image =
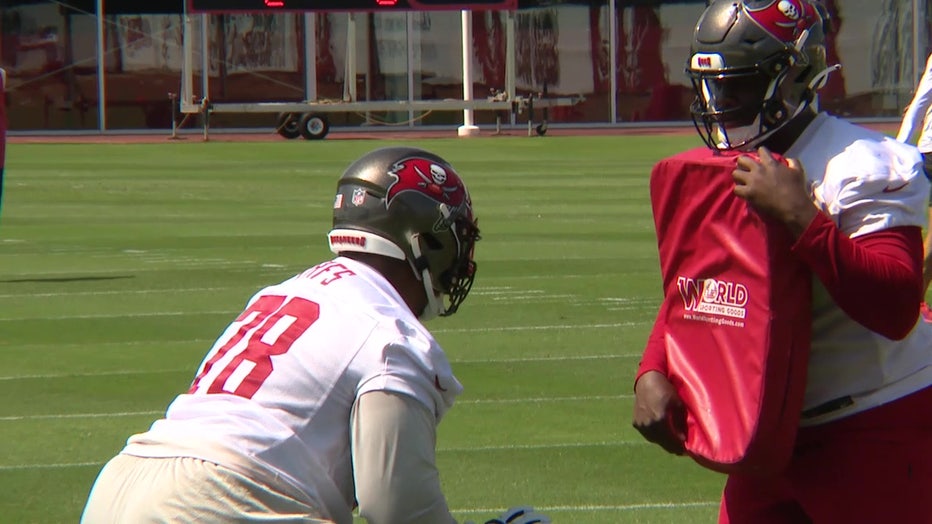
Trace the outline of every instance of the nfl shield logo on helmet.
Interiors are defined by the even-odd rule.
[[[365,201],[366,193],[365,189],[361,188],[354,188],[351,201],[354,206],[359,206],[363,205],[364,201]]]

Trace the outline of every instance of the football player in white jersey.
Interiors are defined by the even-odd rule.
[[[897,139],[904,142],[916,144],[924,159],[924,168],[927,177],[932,176],[932,53],[927,58],[924,71],[916,88],[914,95],[906,109],[897,134]],[[924,275],[923,296],[932,281],[932,230],[927,230],[924,242],[925,255],[924,264]],[[929,217],[932,217],[932,195],[930,195]],[[928,306],[924,305],[923,312],[929,314]]]
[[[696,25],[687,70],[698,96],[692,111],[698,132],[711,149],[756,152],[760,159],[738,155],[734,192],[760,211],[784,222],[796,239],[792,249],[813,271],[812,336],[805,397],[795,451],[787,468],[778,476],[728,475],[719,512],[719,523],[773,523],[932,522],[932,324],[917,322],[922,286],[922,235],[930,189],[917,148],[819,111],[815,94],[834,67],[826,65],[824,9],[813,0],[715,0],[706,9]],[[681,453],[683,428],[670,428],[667,417],[680,401],[666,376],[663,341],[649,340],[636,378],[634,425],[648,439],[675,453]],[[771,151],[785,156],[789,165],[771,156]]]
[[[354,512],[372,524],[455,523],[442,492],[435,459],[436,426],[462,390],[442,349],[421,321],[455,313],[469,292],[477,270],[473,255],[479,232],[467,189],[451,165],[435,154],[412,147],[390,147],[367,153],[347,168],[337,183],[329,245],[337,256],[256,293],[207,353],[188,391],[175,398],[164,417],[143,433],[131,436],[122,450],[103,467],[91,491],[82,518],[83,523],[194,522],[270,522],[351,524]],[[529,507],[517,507],[490,521],[526,524],[550,520]]]

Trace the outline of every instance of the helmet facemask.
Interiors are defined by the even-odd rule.
[[[420,315],[421,321],[440,316],[449,316],[455,313],[470,291],[476,274],[477,265],[473,257],[475,244],[480,239],[479,230],[475,221],[465,216],[453,221],[443,236],[453,237],[448,240],[449,245],[455,246],[455,258],[449,261],[449,251],[437,235],[430,233],[414,235],[411,241],[411,247],[414,254],[413,268],[416,274],[423,283],[428,302],[424,312]],[[446,268],[439,271],[430,268]]]
[[[741,149],[762,141],[787,119],[789,108],[779,98],[781,84],[786,80],[789,67],[782,66],[787,57],[776,57],[770,67],[777,70],[773,75],[765,71],[764,65],[742,70],[738,69],[725,72],[707,72],[691,69],[689,73],[697,97],[691,107],[693,121],[702,138],[710,148],[724,150]]]

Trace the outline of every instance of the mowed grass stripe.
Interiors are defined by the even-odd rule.
[[[98,296],[133,295],[142,295],[172,293],[182,294],[212,292],[217,291],[235,291],[242,294],[245,290],[235,286],[219,286],[217,287],[202,287],[180,288],[170,287],[146,289],[81,290],[70,291],[66,290],[51,292],[34,292],[0,293],[0,299],[40,299],[62,297]],[[537,275],[527,274],[495,277],[487,277],[483,274],[483,280],[489,282],[497,279],[505,282],[535,280],[554,280],[554,275]],[[628,273],[620,271],[615,273],[589,274],[562,274],[558,277],[562,280],[601,279],[617,278]],[[470,297],[513,292],[513,287],[487,288],[480,286],[475,286],[471,292]],[[59,277],[74,274],[69,272],[53,273],[19,273],[19,281],[48,279],[53,280],[52,274]],[[295,274],[306,267],[285,268],[281,266],[275,266],[288,274]],[[628,297],[623,300],[633,300]],[[8,278],[6,282],[12,281]]]
[[[0,417],[23,417],[33,415],[51,415],[59,413],[93,413],[145,411],[164,409],[171,400],[189,387],[196,367],[192,368],[133,374],[86,375],[0,381],[0,398],[16,398],[17,392],[30,391],[30,395],[15,402],[0,406]],[[619,376],[629,379],[636,369],[636,361],[632,359],[561,361],[558,366],[553,361],[457,364],[456,375],[466,387],[466,393],[459,398],[464,402],[493,399],[540,398],[617,398],[618,394],[629,394],[631,389],[603,379],[587,380],[595,370],[613,370]],[[540,376],[546,376],[553,384],[541,381]]]
[[[106,371],[99,371],[79,372],[73,371],[57,373],[12,375],[0,375],[0,381],[33,380],[46,380],[77,377],[100,377],[130,375],[141,375],[165,373],[193,372],[193,369],[183,368],[160,369],[144,368],[125,369]],[[550,357],[537,357],[494,359],[452,360],[452,365],[463,364],[525,363],[538,362],[571,361],[595,361],[617,359],[627,359],[640,358],[640,354],[635,354],[566,356]]]
[[[642,440],[633,440],[631,441],[597,442],[577,442],[546,444],[514,444],[494,446],[450,447],[438,446],[436,452],[441,453],[474,453],[529,450],[552,450],[582,448],[597,448],[631,446],[649,446],[650,444]],[[39,469],[61,469],[94,466],[102,466],[105,461],[95,462],[57,463],[49,464],[0,464],[0,471]]]
[[[549,447],[562,447],[601,442],[644,443],[624,420],[607,425],[593,424],[590,419],[593,414],[614,407],[619,411],[630,412],[630,399],[605,398],[582,401],[544,403],[537,401],[525,404],[501,404],[465,405],[461,407],[457,422],[445,421],[440,426],[440,448],[453,452],[468,450],[497,451],[511,449],[543,449]],[[119,451],[129,435],[144,431],[162,415],[152,413],[155,409],[123,414],[119,416],[38,418],[5,420],[0,425],[0,434],[6,443],[7,456],[0,461],[5,465],[84,462],[103,458]],[[43,427],[72,435],[75,440],[58,448],[42,450],[33,448],[24,437]],[[526,422],[546,411],[561,415],[558,420],[551,420],[546,431],[536,430]],[[478,435],[468,435],[461,431],[465,424],[481,423],[498,425],[500,431]],[[578,429],[586,429],[584,434],[579,433]]]
[[[456,405],[495,404],[509,404],[563,402],[580,402],[628,399],[634,398],[632,394],[604,396],[548,397],[502,399],[462,399],[457,401]],[[69,419],[92,418],[108,418],[131,417],[145,415],[163,415],[165,411],[156,411],[151,411],[92,413],[56,414],[40,415],[0,416],[0,421],[10,422],[45,419]]]

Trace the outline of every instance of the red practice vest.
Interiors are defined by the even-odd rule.
[[[703,466],[725,473],[767,473],[782,470],[791,455],[802,407],[811,329],[811,271],[789,251],[794,239],[783,224],[759,214],[733,193],[737,153],[716,154],[704,146],[658,161],[651,174],[650,191],[663,281],[665,314],[657,318],[665,325],[664,336],[669,376],[687,408],[687,453]]]

